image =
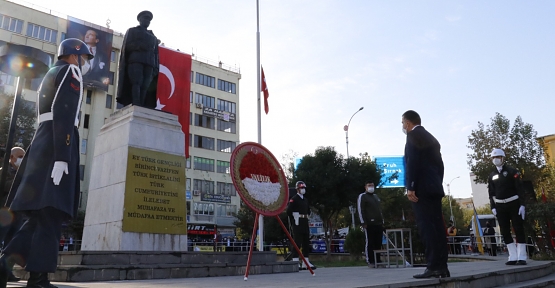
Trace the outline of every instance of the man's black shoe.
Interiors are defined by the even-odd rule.
[[[30,272],[30,276],[28,282],[27,280],[27,284],[26,288],[59,288],[56,286],[52,285],[48,279],[48,273],[44,273]]]
[[[517,263],[517,261],[508,261],[504,264],[509,265],[516,265]]]
[[[9,272],[7,280],[7,282],[17,282],[21,280],[20,278],[15,276],[12,272]]]
[[[527,264],[525,260],[518,260],[516,264],[517,265],[526,265]]]
[[[445,275],[446,275],[444,271],[445,270],[433,270],[427,269],[423,272],[425,273],[413,275],[413,277],[417,279],[432,278],[443,278],[442,275]],[[447,276],[443,276],[445,277]]]
[[[449,272],[448,268],[445,268],[441,270],[439,278],[444,278],[451,277],[450,274],[450,270]]]

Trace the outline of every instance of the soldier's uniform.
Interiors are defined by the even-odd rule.
[[[491,208],[495,213],[499,223],[500,231],[509,251],[509,260],[508,265],[515,264],[526,264],[526,242],[523,223],[524,223],[523,216],[519,214],[519,209],[524,206],[524,192],[521,181],[521,176],[518,170],[505,164],[503,166],[495,168],[490,174],[488,178],[488,190]],[[514,242],[511,233],[511,224],[514,229],[517,243],[522,244],[517,246]]]
[[[79,140],[77,115],[80,108],[82,97],[82,75],[78,67],[59,59],[45,76],[38,91],[37,107],[39,126],[15,177],[7,204],[14,213],[24,213],[28,218],[5,249],[0,261],[0,266],[10,261],[14,261],[31,273],[31,277],[43,281],[48,274],[56,271],[59,244],[61,236],[62,222],[74,216],[77,211],[80,189],[79,164]],[[57,53],[61,55],[87,55],[92,58],[85,43],[76,39],[66,39],[59,46],[71,44],[74,51],[68,54]],[[67,162],[67,168],[58,185],[54,185],[52,173],[55,162]],[[27,287],[50,287],[45,284],[29,283]]]
[[[302,254],[312,268],[315,269],[316,267],[310,263],[308,259],[311,247],[310,246],[310,240],[309,217],[311,213],[308,201],[304,195],[299,192],[290,199],[287,209],[287,214],[290,218],[293,228],[293,238],[298,248],[302,250]],[[293,261],[299,261],[299,256],[297,251],[294,248],[292,252]],[[305,189],[306,185],[301,181],[297,182],[297,189]],[[294,212],[299,213],[298,225],[296,225],[294,217]],[[303,261],[300,268],[306,269],[306,265]]]

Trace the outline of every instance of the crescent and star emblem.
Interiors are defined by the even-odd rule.
[[[165,66],[161,64],[160,63],[159,72],[160,73],[166,75],[169,81],[171,86],[171,90],[170,94],[168,98],[169,99],[173,96],[175,89],[175,80],[171,71]],[[163,105],[160,101],[160,99],[157,99],[157,105],[155,109],[157,110],[161,110],[162,108],[166,106],[167,105]]]

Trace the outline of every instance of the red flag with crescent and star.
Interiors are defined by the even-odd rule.
[[[265,113],[268,114],[269,110],[269,106],[268,101],[269,95],[268,88],[267,86],[263,68],[261,67],[262,84],[261,89],[264,95],[264,105]]]
[[[190,88],[191,70],[192,60],[191,55],[163,47],[159,45],[159,53],[160,67],[158,76],[157,91],[157,104],[156,109],[168,112],[178,116],[178,120],[182,126],[182,130],[185,136],[185,157],[189,158],[189,138]]]

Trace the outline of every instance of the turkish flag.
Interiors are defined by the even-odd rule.
[[[191,55],[159,46],[159,53],[160,67],[158,76],[157,91],[157,104],[156,109],[168,112],[178,116],[178,120],[182,126],[182,130],[185,136],[185,157],[189,158],[189,124],[190,102],[189,98],[190,92],[190,84],[192,59]]]
[[[262,83],[261,90],[264,94],[264,105],[265,113],[268,114],[269,110],[268,100],[269,96],[268,88],[266,82],[264,72],[262,67],[261,66]]]

